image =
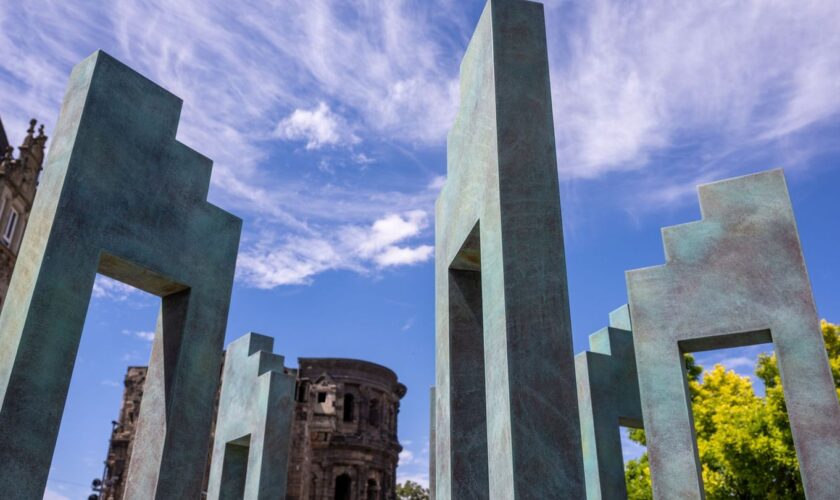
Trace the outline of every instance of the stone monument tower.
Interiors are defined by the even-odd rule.
[[[386,367],[361,360],[329,358],[300,358],[299,363],[296,406],[288,480],[287,500],[388,500],[395,499],[396,471],[399,453],[402,449],[397,439],[397,419],[401,398],[406,394],[406,387],[398,382],[396,374]]]

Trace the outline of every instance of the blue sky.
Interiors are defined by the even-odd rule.
[[[245,219],[227,337],[228,342],[249,330],[275,336],[275,348],[294,367],[298,356],[340,356],[366,358],[393,368],[409,389],[400,413],[400,436],[405,448],[399,476],[426,482],[429,386],[433,383],[433,202],[446,175],[445,137],[458,104],[458,65],[484,3],[473,0],[356,1],[292,0],[248,3],[189,0],[0,2],[0,112],[13,144],[21,140],[30,116],[53,128],[70,68],[96,49],[103,49],[185,99],[178,139],[216,161],[209,200]],[[698,219],[695,184],[776,167],[786,170],[820,316],[840,322],[838,203],[840,148],[840,5],[836,1],[768,2],[760,0],[705,2],[591,0],[546,2],[555,121],[576,353],[585,348],[587,335],[605,324],[608,312],[626,301],[624,271],[663,262],[659,227]],[[100,474],[111,422],[117,415],[125,366],[147,362],[158,299],[100,279],[91,304],[49,482],[48,499],[86,498],[88,480]],[[757,349],[705,354],[703,364],[721,361],[747,375]]]

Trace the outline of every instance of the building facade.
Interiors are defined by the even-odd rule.
[[[14,152],[14,148],[10,145],[1,121],[0,124],[0,176],[0,309],[5,301],[10,281],[37,189],[39,176],[42,169],[47,138],[44,134],[43,124],[38,130],[39,134],[35,135],[36,120],[32,119],[16,159]]]
[[[397,374],[382,366],[360,360],[300,358],[299,363],[296,412],[293,427],[292,451],[288,475],[287,500],[390,500],[395,498],[396,474],[399,453],[402,449],[397,439],[397,422],[400,400],[406,393],[406,387],[397,381]]]
[[[360,360],[329,358],[299,358],[299,370],[294,371],[297,381],[291,450],[287,478],[287,500],[392,500],[396,498],[396,469],[401,449],[397,436],[397,424],[400,401],[407,391],[394,372],[383,366]],[[100,496],[102,500],[122,500],[126,473],[130,462],[135,426],[141,404],[147,367],[129,367],[125,379],[125,391],[118,421],[114,423]],[[208,452],[208,467],[212,448],[212,435]],[[205,472],[205,492],[208,476]]]
[[[147,366],[129,366],[124,381],[125,389],[118,419],[112,422],[113,427],[105,467],[105,488],[101,495],[101,499],[123,499],[126,473],[131,454],[131,448],[143,393],[143,388],[147,373]]]

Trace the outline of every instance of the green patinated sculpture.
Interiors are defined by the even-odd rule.
[[[206,202],[212,162],[174,140],[182,101],[104,53],[98,51],[74,68],[56,129],[55,137],[0,321],[0,491],[15,492],[15,498],[42,498],[96,272],[160,296],[162,302],[127,485],[126,499],[199,498],[240,231],[242,221]]]
[[[629,311],[626,305],[610,313],[609,326],[591,335],[589,339],[591,352],[580,353],[575,358],[582,444],[586,485],[586,496],[589,500],[627,498],[620,430],[620,426],[642,428],[642,415]]]
[[[813,499],[837,499],[840,485],[840,409],[824,346],[790,200],[782,170],[777,170],[700,186],[701,221],[663,229],[666,265],[627,272],[627,280],[634,340],[654,496],[658,498],[702,499],[704,494],[684,371],[683,353],[748,345],[773,341],[777,356],[792,433],[806,495]]]
[[[291,445],[291,430],[294,406],[295,377],[284,370],[284,357],[272,353],[273,338],[251,333],[231,342],[226,355],[216,425],[207,496],[208,500],[269,500],[286,498],[286,475]]]
[[[435,463],[436,453],[435,449],[436,441],[435,426],[436,418],[435,413],[436,403],[435,388],[433,385],[430,389],[430,428],[429,451],[429,500],[435,500],[436,489],[435,480],[435,473],[436,467]]]
[[[461,107],[448,141],[448,178],[436,204],[436,500],[493,498],[508,499],[582,498],[584,494],[581,451],[560,206],[543,7],[537,3],[518,0],[492,0],[486,5],[461,66]]]

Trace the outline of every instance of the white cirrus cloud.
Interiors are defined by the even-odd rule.
[[[459,29],[457,16],[440,16],[451,7],[443,0],[420,4],[403,0],[350,6],[336,0],[296,0],[268,3],[243,10],[227,2],[190,0],[150,0],[142,3],[118,2],[107,6],[54,4],[47,10],[26,3],[15,7],[0,3],[0,19],[7,27],[0,35],[0,56],[14,73],[0,74],[0,103],[9,129],[22,135],[29,115],[40,117],[52,129],[71,67],[90,54],[93,48],[101,47],[183,99],[184,105],[178,138],[215,160],[214,187],[231,203],[248,205],[250,189],[238,190],[228,181],[231,176],[253,188],[266,185],[266,166],[262,163],[270,153],[270,137],[281,122],[280,133],[302,138],[311,149],[338,141],[371,136],[412,144],[441,145],[457,105],[457,69],[462,47],[452,51],[452,38],[443,27]],[[325,103],[335,103],[352,118],[352,132],[331,126],[337,116]],[[45,52],[36,61],[27,56],[36,46]],[[145,20],[139,29],[138,18]]]
[[[124,301],[141,293],[139,290],[131,286],[107,277],[103,275],[97,275],[93,287],[92,294],[94,298],[103,299],[108,299],[116,301]]]
[[[321,256],[307,256],[304,247],[347,249],[333,234],[347,227],[371,225],[382,213],[431,209],[431,200],[423,184],[410,181],[419,172],[427,178],[429,165],[405,161],[405,183],[382,185],[336,168],[337,159],[317,159],[328,148],[371,142],[399,151],[440,148],[456,109],[458,64],[463,50],[463,29],[470,29],[461,10],[446,0],[415,3],[407,0],[350,4],[336,0],[293,0],[261,3],[248,10],[219,0],[152,0],[101,5],[54,3],[47,9],[31,4],[0,3],[0,57],[10,72],[0,72],[0,110],[14,142],[20,141],[30,115],[46,121],[48,134],[53,129],[71,67],[100,47],[184,100],[177,139],[214,160],[211,201],[245,218],[242,261],[286,276],[277,282],[299,282],[336,266]],[[307,177],[314,169],[282,169],[277,165],[297,160],[297,155],[278,154],[278,137],[302,143],[307,160],[339,178],[329,186]],[[390,161],[379,151],[348,149],[346,161],[362,166]],[[273,234],[282,248],[274,249],[270,263],[253,262],[257,254],[270,255],[256,244],[267,234]],[[95,296],[125,298],[129,289],[98,284]],[[358,267],[358,259],[341,257],[339,267]],[[412,262],[424,257],[420,251],[402,259]],[[377,267],[374,251],[364,265]],[[379,260],[396,265],[397,257]],[[37,49],[39,58],[29,57]]]
[[[426,1],[344,2],[337,0],[293,0],[259,3],[249,10],[221,0],[149,0],[142,2],[81,3],[51,2],[48,9],[34,2],[0,2],[0,56],[9,72],[0,72],[0,110],[13,142],[19,143],[30,115],[43,120],[52,131],[71,67],[99,46],[185,100],[177,138],[214,160],[211,201],[245,218],[241,277],[260,269],[276,278],[245,283],[307,283],[316,273],[339,268],[367,270],[430,259],[431,252],[419,243],[394,243],[371,250],[355,247],[337,235],[348,228],[368,229],[384,213],[431,212],[434,191],[441,187],[443,167],[410,158],[439,153],[458,105],[458,66],[483,2]],[[827,142],[791,141],[840,113],[840,3],[833,0],[782,2],[755,0],[715,3],[650,0],[554,1],[545,2],[559,168],[563,179],[599,179],[629,171],[638,179],[621,187],[659,205],[691,197],[695,183],[730,176],[732,151],[770,146],[796,150],[802,159]],[[321,183],[316,169],[283,168],[298,155],[286,155],[276,137],[302,142],[301,157],[348,145],[347,160],[362,166],[369,164],[374,151],[357,151],[352,144],[384,145],[406,153],[388,180],[362,176],[363,168],[338,170],[334,159],[309,158],[336,182]],[[96,296],[125,296],[126,291],[97,285]],[[391,167],[384,147],[375,156],[383,172]],[[310,246],[327,252],[313,256],[305,249]],[[615,197],[614,204],[626,205],[627,199]]]
[[[714,164],[708,157],[721,157],[735,149],[754,147],[794,134],[840,113],[840,30],[840,3],[832,0],[801,2],[769,2],[761,0],[708,3],[700,2],[686,3],[673,0],[635,1],[597,0],[579,3],[549,2],[547,15],[552,63],[553,97],[560,169],[565,178],[596,178],[615,171],[639,170],[648,166],[658,153],[672,148],[689,149],[699,157],[684,162],[676,152],[668,154],[672,169]]]
[[[373,270],[402,265],[411,265],[427,261],[432,257],[433,247],[422,244],[412,244],[411,240],[420,237],[429,224],[428,214],[418,209],[400,214],[387,214],[368,226],[347,225],[330,232],[318,232],[310,237],[292,236],[278,237],[272,233],[240,252],[237,269],[239,279],[252,286],[267,289],[283,285],[310,284],[313,276],[324,271],[344,269],[365,274]]]
[[[740,373],[743,370],[752,371],[757,363],[757,359],[745,356],[737,356],[733,357],[727,357],[720,360],[716,363]]]
[[[153,342],[155,335],[155,331],[142,331],[126,330],[122,330],[122,334],[133,337],[148,342]]]
[[[237,267],[237,276],[244,283],[257,288],[268,289],[283,285],[295,285],[310,284],[314,275],[325,271],[344,267],[342,259],[335,250],[332,242],[315,237],[309,238],[288,236],[282,239],[271,237],[239,253]]]

